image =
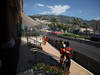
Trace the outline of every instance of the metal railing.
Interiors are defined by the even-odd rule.
[[[31,37],[28,37],[27,42],[28,45],[29,43],[39,47],[41,46],[42,42],[40,42],[36,40]]]
[[[35,61],[33,59],[35,59],[36,57],[32,54],[31,49],[37,50],[38,51],[40,50],[41,47],[41,42],[38,41],[39,41],[31,37],[29,37],[27,38],[27,45],[29,46],[27,47],[25,44],[26,47],[24,47],[24,50],[21,51],[21,54],[22,56],[21,56],[21,60],[24,55],[26,59],[24,60],[25,61],[25,63],[22,63],[20,62],[20,64],[18,65],[17,75],[34,75],[33,69],[32,69],[32,66],[34,66]],[[31,47],[31,48],[28,48],[28,47]],[[24,51],[23,53],[22,51]],[[26,52],[28,52],[26,53]],[[31,46],[32,46],[32,47]],[[23,55],[22,54],[23,54]],[[27,54],[28,54],[28,55]],[[30,54],[30,55],[29,55]],[[31,58],[32,58],[32,59]],[[27,61],[27,62],[26,62]]]

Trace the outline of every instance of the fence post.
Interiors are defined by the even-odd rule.
[[[28,45],[28,31],[26,37],[27,35],[27,47]]]

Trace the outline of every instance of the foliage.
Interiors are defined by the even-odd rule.
[[[33,66],[33,71],[42,71],[48,74],[53,75],[62,75],[63,70],[55,66],[51,66],[41,63],[39,63]]]
[[[62,36],[66,36],[76,38],[86,38],[86,36],[79,35],[71,33],[66,33],[64,34],[59,35]]]
[[[56,18],[55,17],[51,18],[50,22],[51,21],[52,22],[58,22]]]

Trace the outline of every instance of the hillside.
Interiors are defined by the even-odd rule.
[[[22,24],[29,27],[34,26],[36,26],[40,24],[40,23],[27,16],[24,14],[22,14]]]
[[[77,17],[72,17],[60,15],[59,16],[53,15],[31,15],[33,16],[29,16],[33,19],[37,18],[41,20],[46,20],[50,21],[54,18],[59,22],[67,24],[72,23],[73,19]],[[84,20],[80,18],[79,18],[82,22]]]
[[[30,28],[30,27],[34,27],[41,26],[41,24],[48,24],[51,23],[46,20],[40,20],[37,18],[38,19],[33,19],[28,16],[26,16],[26,15],[22,13],[22,22],[23,26],[26,26]]]
[[[73,20],[75,19],[79,19],[77,20],[81,21],[79,22],[83,24],[84,22],[88,24],[86,25],[92,26],[95,30],[100,31],[100,20],[83,20],[82,18],[74,17],[66,16],[62,15],[56,16],[58,15],[33,15],[28,17],[31,17],[34,21],[37,17],[39,20],[47,20],[51,22],[54,17],[57,21],[58,22],[66,24],[73,24]]]

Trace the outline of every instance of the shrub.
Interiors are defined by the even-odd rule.
[[[58,36],[66,36],[76,38],[87,38],[87,36],[84,36],[75,34],[69,33],[64,33],[66,34],[62,34]]]
[[[63,70],[58,67],[54,66],[46,65],[42,63],[39,63],[33,66],[33,72],[36,71],[41,71],[45,73],[45,74],[56,75],[62,75],[63,71]]]

